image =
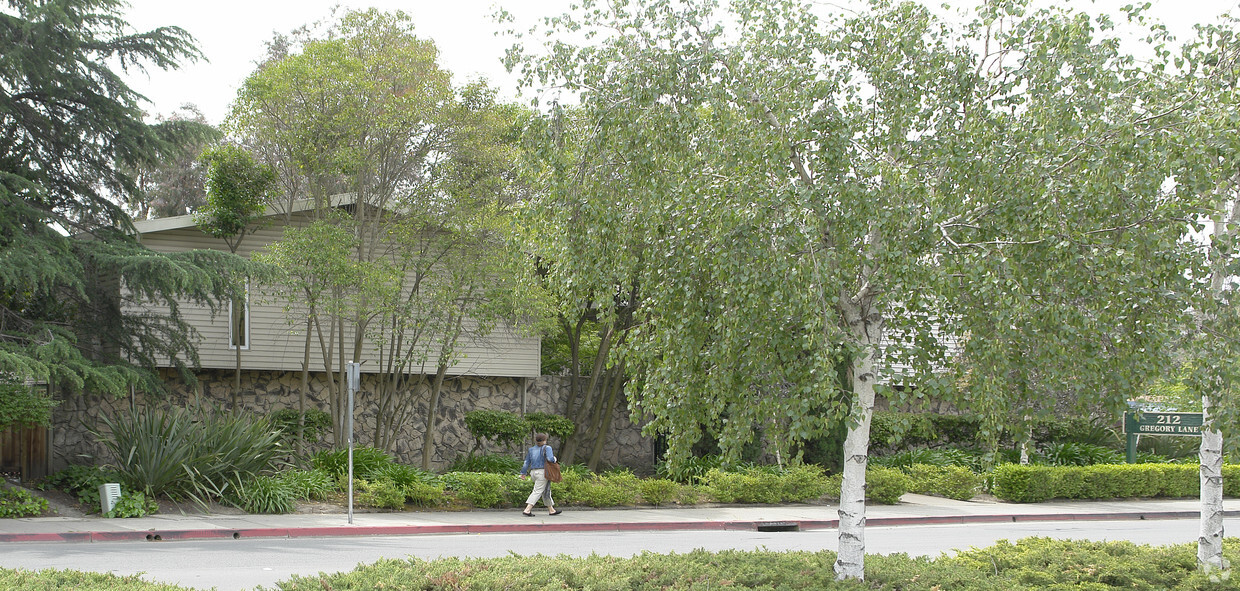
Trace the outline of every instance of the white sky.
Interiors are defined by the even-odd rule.
[[[500,61],[511,41],[494,35],[499,26],[490,18],[498,2],[518,19],[518,29],[524,30],[542,17],[562,13],[571,0],[214,0],[210,2],[182,0],[132,0],[126,19],[135,29],[144,31],[160,26],[180,26],[194,36],[208,61],[189,64],[173,72],[152,71],[147,75],[130,76],[131,87],[150,98],[149,113],[170,113],[185,103],[195,103],[212,123],[221,123],[241,82],[250,74],[274,32],[286,33],[299,26],[327,18],[334,5],[358,9],[403,10],[412,16],[418,36],[433,38],[441,53],[441,64],[453,73],[457,83],[483,76],[499,87],[503,96],[515,98],[515,83],[505,72]],[[1165,22],[1178,37],[1188,36],[1194,22],[1209,21],[1226,10],[1237,11],[1240,0],[1152,0],[1152,14]],[[1118,13],[1117,7],[1142,0],[1097,0],[1093,2],[1077,1],[1071,5],[1094,12]],[[849,4],[849,0],[817,0],[822,4]],[[952,4],[968,3],[956,0]]]

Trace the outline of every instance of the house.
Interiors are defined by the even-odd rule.
[[[249,285],[246,301],[231,302],[214,310],[185,302],[181,307],[182,315],[198,332],[198,384],[190,389],[169,369],[165,372],[171,392],[169,400],[149,401],[136,391],[129,400],[101,400],[88,394],[63,400],[54,417],[53,437],[59,465],[100,456],[103,450],[85,433],[98,424],[100,415],[113,414],[133,404],[212,404],[227,408],[233,403],[234,375],[240,348],[241,386],[236,404],[246,412],[264,416],[283,408],[298,408],[302,394],[307,407],[330,411],[333,380],[323,364],[323,350],[316,341],[309,351],[311,373],[307,386],[302,388],[302,367],[308,343],[302,313],[288,309],[287,299],[274,296],[270,286]],[[540,337],[523,333],[510,324],[499,323],[486,332],[465,332],[456,340],[457,353],[447,366],[436,417],[434,468],[444,468],[473,445],[473,438],[464,427],[463,414],[474,409],[555,412],[561,408],[561,388],[537,381],[540,377]],[[355,442],[360,445],[379,445],[393,451],[400,462],[417,465],[420,461],[428,406],[428,374],[436,374],[438,347],[428,347],[426,354],[406,370],[408,390],[380,401],[380,371],[386,364],[383,347],[363,343],[362,386],[355,396]],[[229,250],[225,242],[199,230],[192,215],[135,222],[141,243],[155,251],[168,252],[198,249]],[[291,228],[310,226],[314,207],[308,202],[299,202],[288,210],[268,209],[264,221],[241,241],[236,254],[247,258],[268,250]],[[331,355],[333,372],[340,367],[339,350],[353,351],[352,332],[332,341],[337,348]],[[332,207],[347,210],[358,207],[350,195],[333,196]],[[379,434],[394,416],[400,420],[384,434]]]

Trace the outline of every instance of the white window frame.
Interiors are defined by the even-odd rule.
[[[245,289],[244,318],[244,344],[239,348],[243,351],[250,350],[252,342],[251,337],[251,320],[249,290],[248,281]],[[228,325],[227,336],[228,350],[235,350],[239,347],[235,344],[234,331],[234,312],[235,300],[230,299],[229,304],[227,324]]]

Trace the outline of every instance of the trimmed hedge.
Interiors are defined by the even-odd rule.
[[[1040,502],[1055,498],[1072,499],[1148,498],[1168,497],[1178,498],[1199,496],[1199,464],[1116,464],[1081,466],[1051,466],[1006,464],[996,467],[993,473],[992,494],[1003,500],[1025,503]],[[1231,497],[1240,496],[1240,465],[1224,465],[1224,494]]]

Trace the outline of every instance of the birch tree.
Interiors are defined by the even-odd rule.
[[[1236,298],[1237,258],[1236,244],[1240,211],[1240,138],[1234,122],[1239,118],[1237,85],[1240,81],[1240,49],[1236,35],[1238,20],[1228,17],[1217,23],[1198,27],[1197,36],[1182,48],[1176,82],[1161,99],[1168,120],[1177,125],[1182,143],[1175,180],[1177,190],[1200,204],[1199,226],[1190,238],[1200,256],[1188,270],[1196,288],[1186,346],[1189,372],[1183,381],[1202,404],[1203,420],[1200,454],[1200,484],[1201,516],[1198,556],[1199,565],[1207,571],[1229,568],[1222,555],[1224,511],[1222,466],[1228,446],[1224,434],[1234,433],[1240,419],[1240,363],[1240,325]]]
[[[516,46],[508,58],[545,92],[572,96],[586,120],[574,179],[584,187],[570,195],[580,208],[618,212],[578,240],[592,240],[620,227],[635,234],[647,266],[636,278],[644,293],[635,330],[622,354],[643,378],[630,403],[649,433],[668,433],[670,460],[685,459],[703,424],[721,434],[720,444],[734,456],[760,425],[776,441],[802,441],[825,431],[834,419],[847,418],[836,576],[844,580],[864,577],[865,478],[870,418],[879,392],[896,403],[937,392],[948,340],[975,326],[959,316],[972,304],[992,307],[991,320],[1033,319],[1061,355],[1046,369],[1058,384],[1106,372],[1107,388],[1072,392],[1113,409],[1159,360],[1179,291],[1169,289],[1184,272],[1177,248],[1188,214],[1161,187],[1169,175],[1169,140],[1144,95],[1155,69],[1122,52],[1111,21],[1064,10],[1033,11],[1020,1],[987,2],[957,26],[912,3],[875,2],[866,10],[830,15],[814,5],[792,1],[682,2],[582,2],[582,10],[547,21],[552,40],[542,52]],[[984,397],[956,396],[960,404],[1000,404]],[[1021,331],[1018,321],[1003,327],[1007,336]],[[997,364],[990,370],[994,380],[1008,372]],[[1006,389],[1007,394],[1028,396],[1036,390]]]

